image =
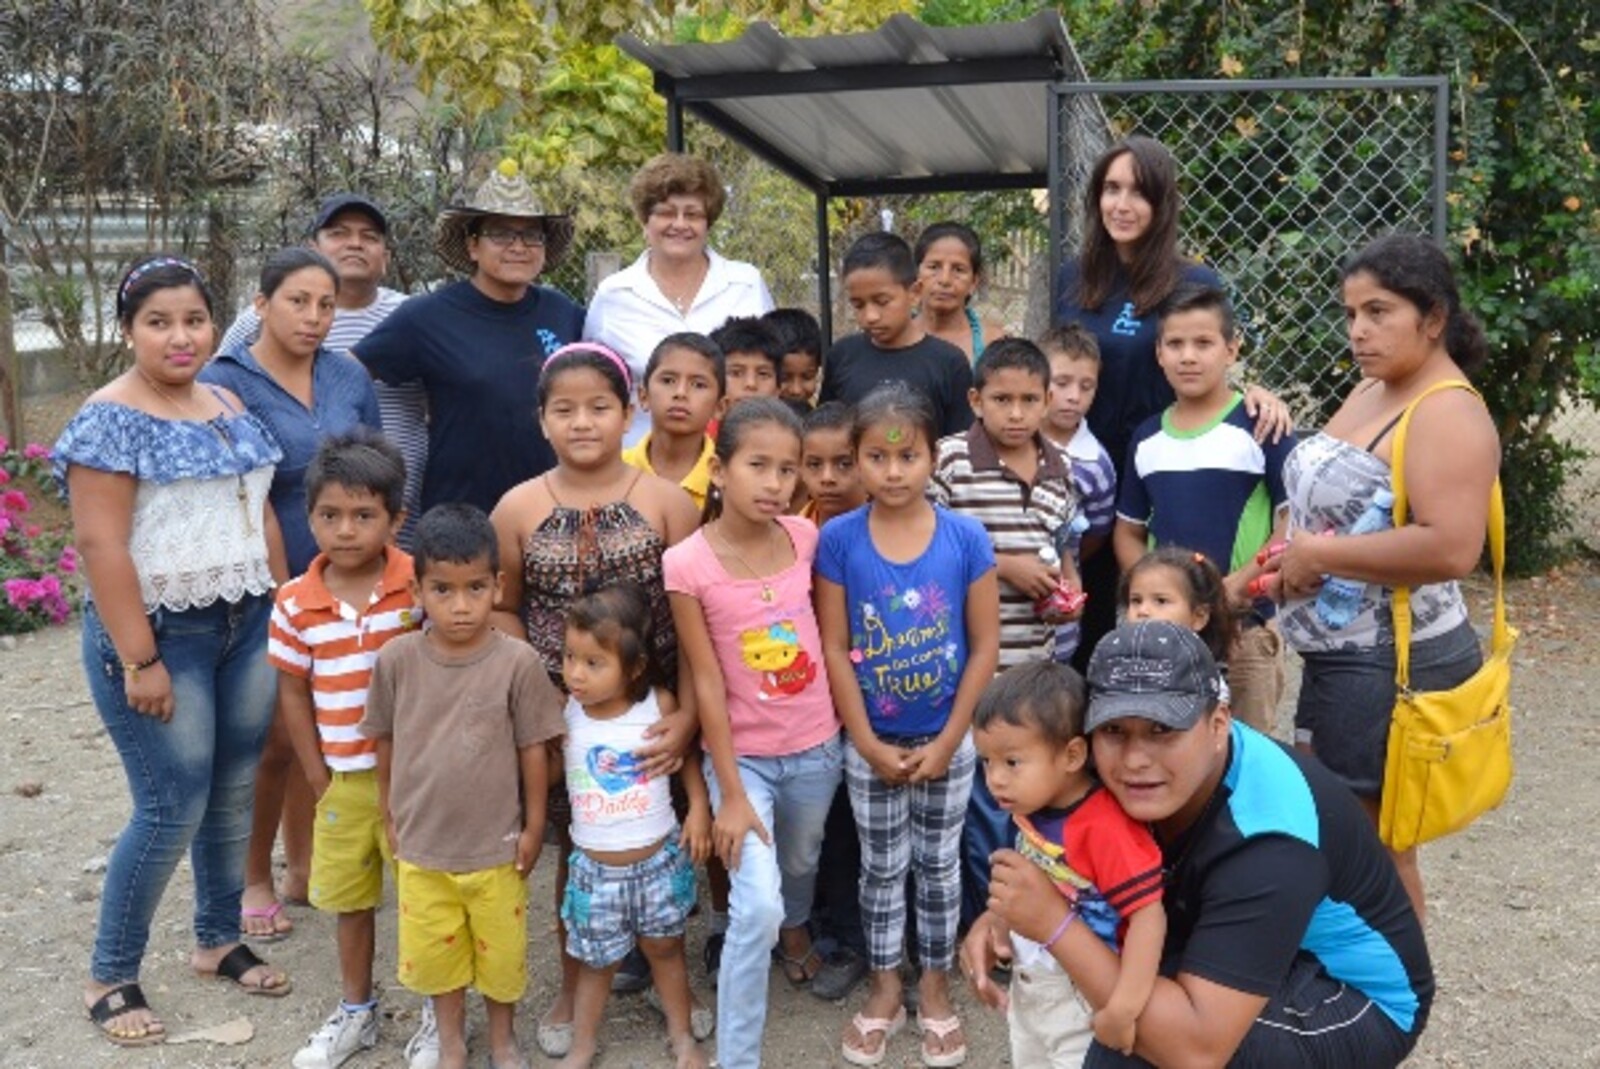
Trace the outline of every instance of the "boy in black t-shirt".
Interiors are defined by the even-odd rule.
[[[849,302],[861,332],[842,339],[830,349],[824,362],[820,401],[840,400],[853,406],[881,382],[901,381],[924,394],[933,405],[941,436],[966,432],[974,416],[966,399],[972,384],[971,369],[961,349],[928,335],[912,314],[921,288],[911,248],[901,237],[878,231],[856,240],[844,257],[841,274]]]

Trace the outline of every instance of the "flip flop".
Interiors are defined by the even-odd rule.
[[[219,961],[213,970],[196,969],[196,974],[202,977],[229,981],[250,995],[274,998],[280,998],[288,995],[292,989],[292,982],[286,974],[277,973],[281,980],[279,984],[268,986],[263,982],[246,983],[244,978],[252,969],[263,968],[269,976],[273,973],[269,966],[244,943],[240,943]]]
[[[795,990],[804,990],[822,969],[824,961],[813,944],[801,957],[793,957],[783,952],[781,946],[773,948],[773,957],[779,965],[785,978]]]
[[[860,1013],[854,1014],[851,1024],[864,1042],[875,1034],[881,1034],[884,1038],[875,1053],[852,1047],[841,1039],[841,1054],[845,1061],[856,1066],[870,1067],[879,1065],[886,1059],[889,1041],[904,1028],[907,1022],[907,1013],[902,1005],[896,1011],[892,1018],[869,1018]]]
[[[271,905],[266,907],[242,907],[240,912],[243,919],[269,921],[272,926],[272,932],[259,934],[250,932],[245,924],[241,923],[241,938],[264,944],[276,943],[288,937],[294,931],[292,921],[287,928],[279,927],[279,918],[283,916],[285,907],[283,902],[275,899]],[[288,922],[288,917],[283,917],[284,921]]]
[[[696,1041],[703,1041],[710,1037],[715,1030],[716,1018],[714,1010],[699,1003],[700,1002],[691,995],[690,1028],[691,1034]],[[646,1001],[650,1006],[664,1017],[665,1011],[658,991],[653,985],[646,991]]]
[[[147,1024],[139,1034],[115,1031],[109,1026],[112,1019],[132,1011],[146,1010],[150,1008],[138,982],[128,982],[108,991],[87,1008],[88,1017],[105,1039],[117,1046],[129,1048],[150,1046],[165,1043],[168,1037],[164,1029],[154,1030]]]
[[[921,1053],[923,1064],[931,1069],[950,1069],[964,1064],[968,1052],[964,1036],[959,1046],[936,1052],[929,1051],[926,1041],[930,1034],[943,1044],[951,1034],[962,1029],[961,1020],[954,1014],[944,1018],[926,1018],[919,1014],[917,1018],[917,1026],[923,1037]]]

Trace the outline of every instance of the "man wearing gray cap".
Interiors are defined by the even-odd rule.
[[[1123,1066],[1393,1067],[1403,1062],[1426,1024],[1435,985],[1422,930],[1390,860],[1353,795],[1317,762],[1234,720],[1219,699],[1219,672],[1206,646],[1192,631],[1164,621],[1145,621],[1113,630],[1095,649],[1087,672],[1092,697],[1085,725],[1098,774],[1129,816],[1149,823],[1163,854],[1168,929],[1161,976],[1138,1022],[1132,1057],[1095,1044],[1083,1064],[1090,1069]],[[963,963],[983,1000],[997,1006],[1005,996],[987,977],[995,956],[992,922],[998,916],[1020,935],[1042,942],[1059,933],[1050,949],[1090,1005],[1103,1006],[1117,979],[1120,959],[1084,926],[1064,923],[1070,906],[1037,867],[1012,850],[995,854],[988,913],[975,924],[963,950]]]

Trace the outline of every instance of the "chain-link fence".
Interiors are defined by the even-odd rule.
[[[1097,102],[1112,138],[1139,133],[1160,140],[1178,160],[1185,194],[1181,240],[1184,251],[1216,268],[1229,284],[1246,326],[1245,374],[1286,394],[1304,419],[1315,426],[1326,417],[1355,380],[1338,300],[1338,263],[1371,238],[1387,231],[1444,233],[1443,171],[1447,83],[1443,78],[1060,85],[1062,140],[1070,144],[1087,129],[1085,100]],[[1080,169],[1060,169],[1054,205],[1062,212],[1063,255],[1072,255],[1077,244],[1070,217],[1081,212],[1088,174]]]

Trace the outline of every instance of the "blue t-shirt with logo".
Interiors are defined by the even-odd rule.
[[[935,505],[935,534],[918,558],[901,564],[884,558],[874,546],[867,522],[870,505],[831,519],[822,530],[816,560],[817,575],[845,589],[850,632],[850,658],[863,693],[870,724],[878,736],[897,740],[935,735],[946,725],[968,654],[964,599],[969,585],[996,567],[993,547],[987,532],[979,522]]]
[[[1125,279],[1120,278],[1099,309],[1082,308],[1077,302],[1080,273],[1076,257],[1063,265],[1056,284],[1056,324],[1078,323],[1097,338],[1102,356],[1098,389],[1086,420],[1121,472],[1134,430],[1146,419],[1168,408],[1175,400],[1175,394],[1156,361],[1156,344],[1159,327],[1159,308],[1136,316]],[[1197,264],[1186,265],[1179,282],[1223,287],[1222,279],[1213,269]]]

